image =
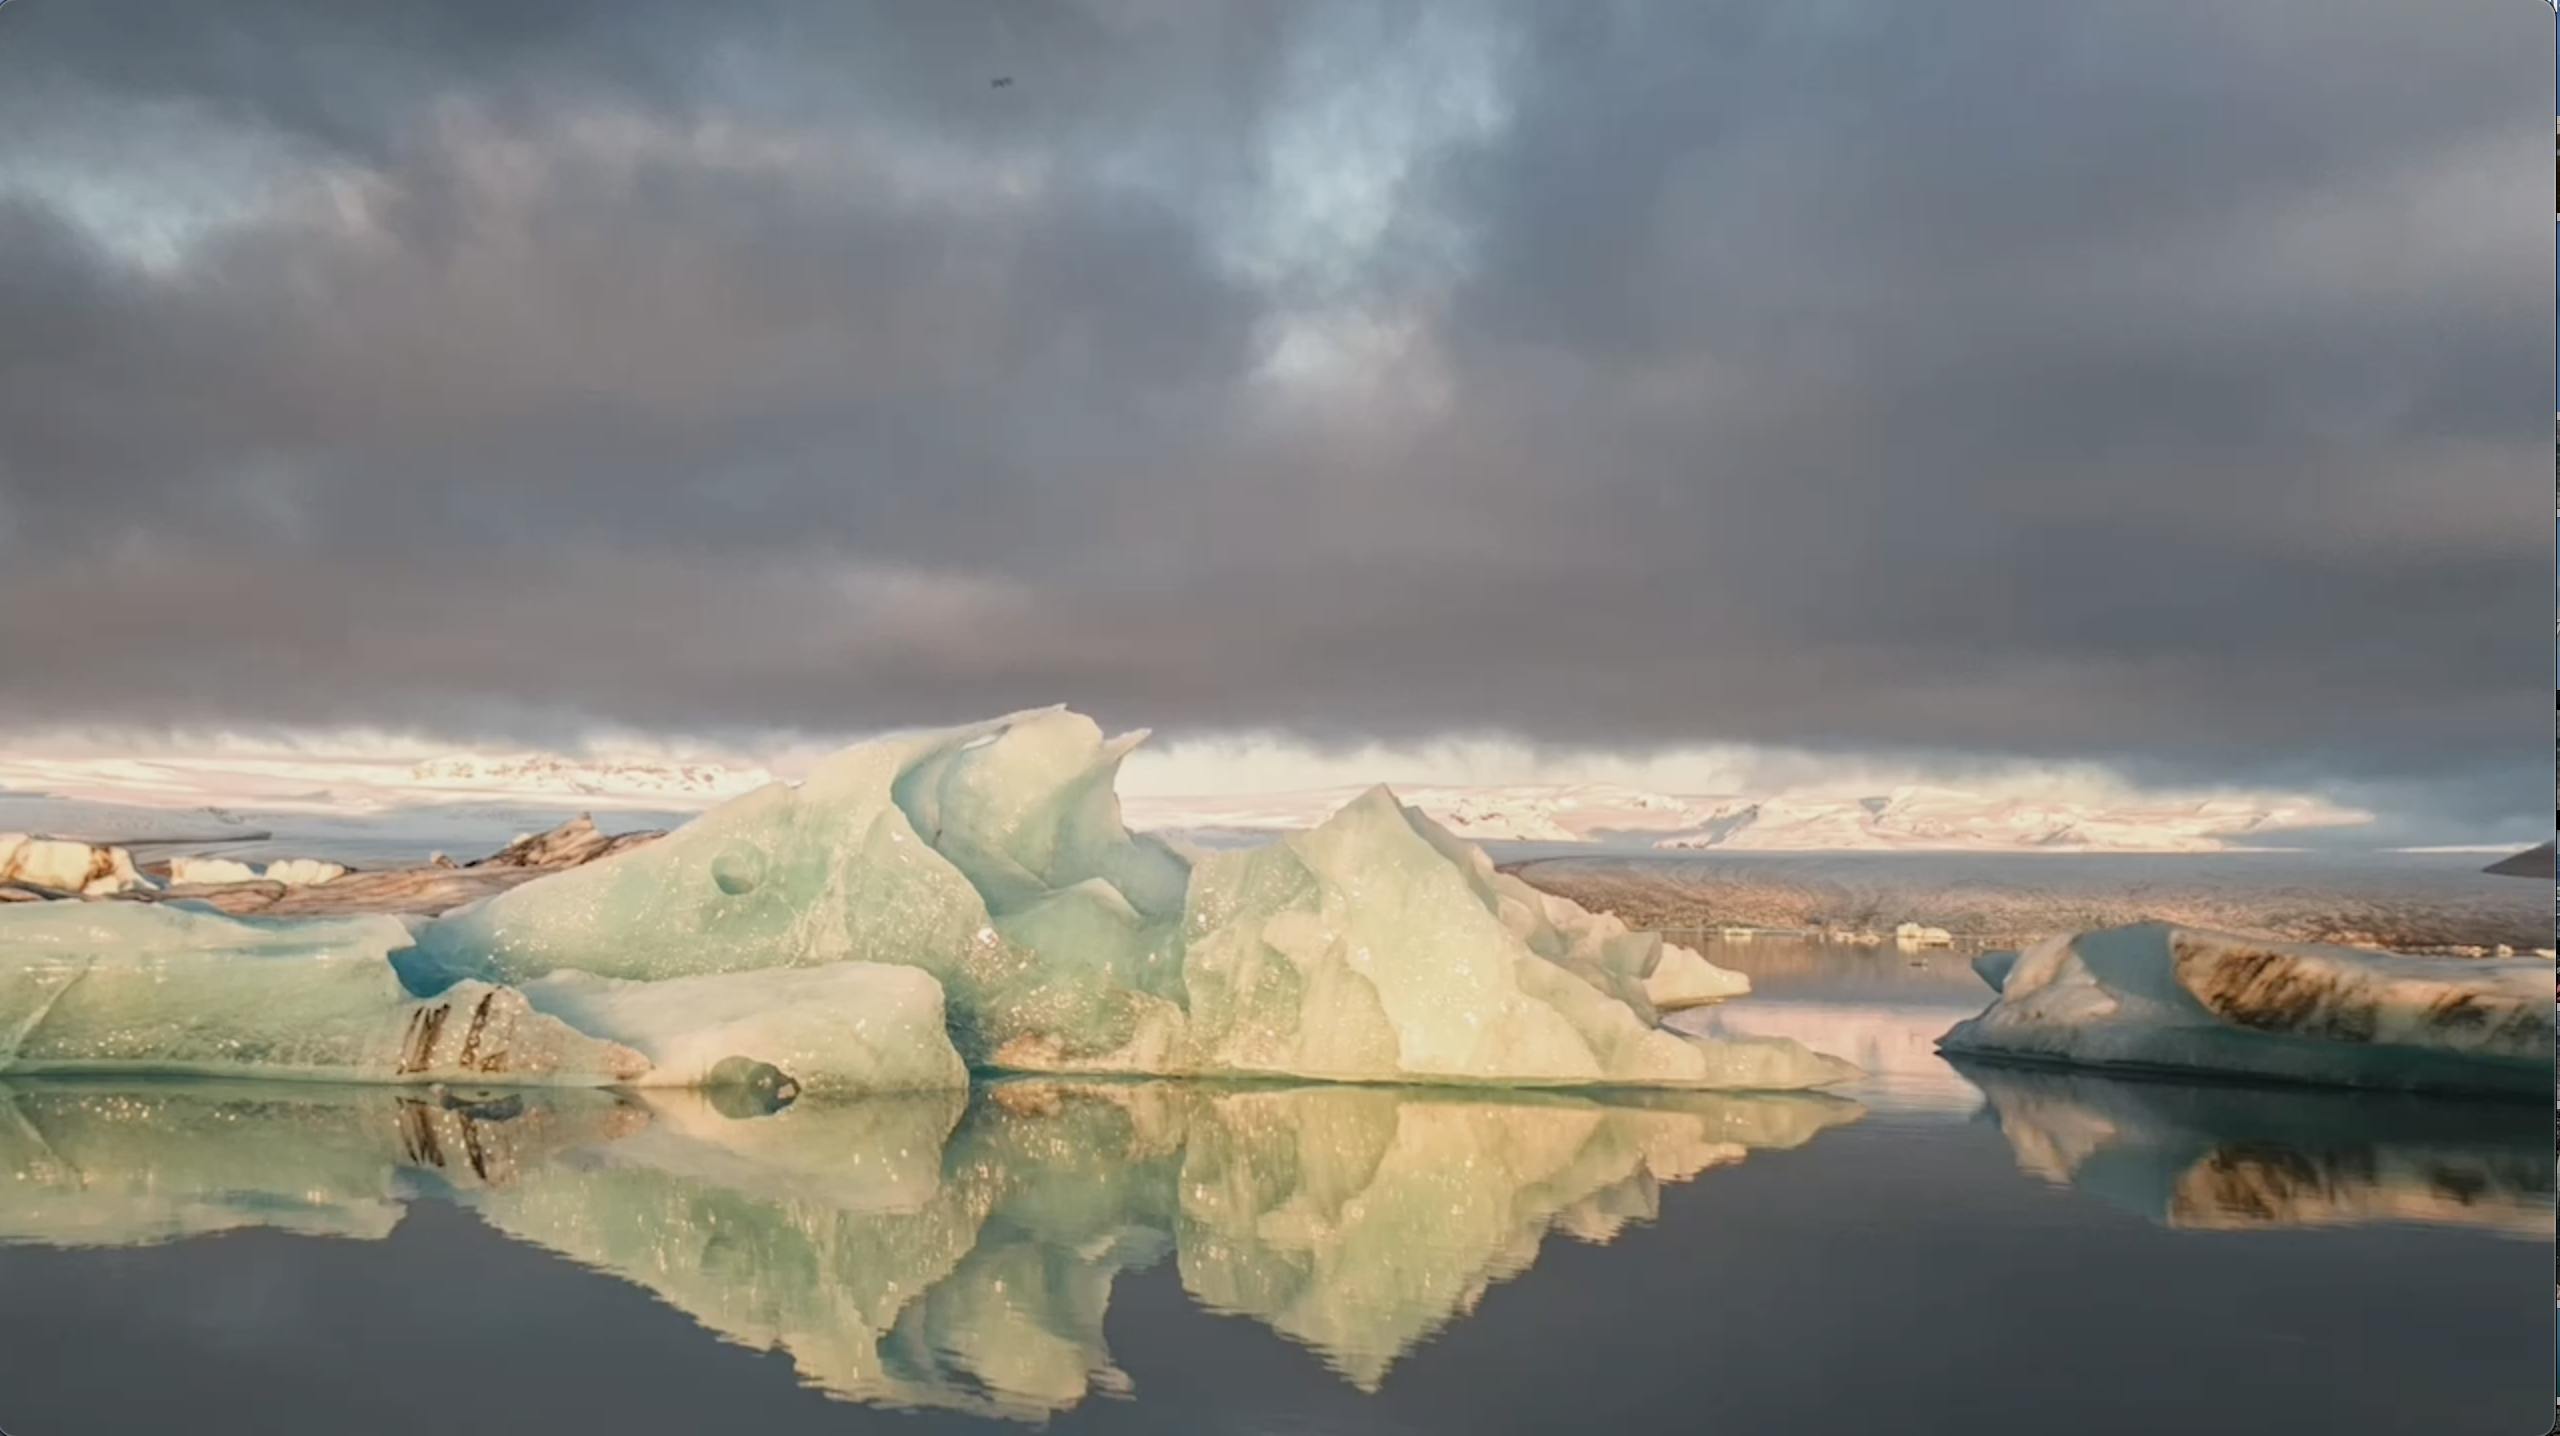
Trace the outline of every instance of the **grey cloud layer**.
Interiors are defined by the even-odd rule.
[[[1724,739],[2116,758],[2164,774],[2419,784],[2453,808],[2537,809],[2545,764],[2540,399],[2551,387],[2538,31],[2483,0],[2469,25],[2422,4],[1975,6],[1922,18],[1871,5],[1402,7],[34,4],[0,11],[0,529],[0,723],[385,721],[558,733],[583,722],[846,730],[1059,698],[1179,729],[1281,725],[1320,739],[1472,729],[1622,745]]]

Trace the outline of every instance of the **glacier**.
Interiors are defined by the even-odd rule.
[[[1954,1025],[1939,1041],[1947,1054],[2128,1069],[2215,1074],[2410,1091],[2498,1093],[2549,1098],[2554,1034],[2553,965],[2540,959],[2424,958],[2333,946],[2277,943],[2153,922],[2052,937],[2014,954],[1987,954],[1973,965],[1998,996],[1981,1014]]]
[[[395,961],[412,991],[431,995],[460,980],[525,986],[564,972],[638,983],[852,963],[916,967],[940,985],[950,1036],[967,1064],[1004,1071],[1321,1077],[1325,1079],[1799,1088],[1845,1081],[1855,1069],[1785,1040],[1703,1041],[1661,1027],[1661,1009],[1743,994],[1744,978],[1495,870],[1483,854],[1379,787],[1320,825],[1255,849],[1198,857],[1124,826],[1113,779],[1144,732],[1108,739],[1089,717],[1056,708],[858,745],[821,762],[799,784],[771,783],[713,808],[664,838],[544,877],[427,922]]]

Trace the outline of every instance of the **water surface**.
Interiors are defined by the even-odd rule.
[[[1959,958],[1761,940],[1714,954],[1756,974],[1754,998],[1680,1019],[1703,1030],[1784,1032],[1867,1065],[1871,1077],[1837,1096],[1573,1095],[1425,1089],[1013,1081],[954,1095],[745,1114],[702,1101],[208,1084],[21,1083],[0,1092],[0,1423],[19,1436],[192,1430],[277,1432],[1057,1430],[1387,1432],[1630,1429],[2074,1431],[2540,1431],[2549,1425],[2552,1349],[2550,1118],[2538,1109],[1949,1067],[1928,1041],[1985,995]]]

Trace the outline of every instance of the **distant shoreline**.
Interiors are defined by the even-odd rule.
[[[2044,934],[2158,919],[2283,941],[2327,942],[2404,951],[2489,955],[2502,945],[2527,953],[2552,947],[2552,890],[2544,884],[2486,874],[2447,855],[2393,862],[2390,855],[2081,855],[2076,862],[2046,855],[1839,852],[1782,854],[1540,855],[1500,864],[1529,883],[1646,929],[1691,931],[1725,926],[1888,933],[1901,921],[1942,928],[1960,939],[2014,944]]]

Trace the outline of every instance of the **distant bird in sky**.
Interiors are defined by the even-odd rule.
[[[991,82],[991,87],[998,88],[1009,87],[1013,82],[1012,77],[1008,76],[995,77]],[[5,3],[5,0],[0,0],[0,3]]]

